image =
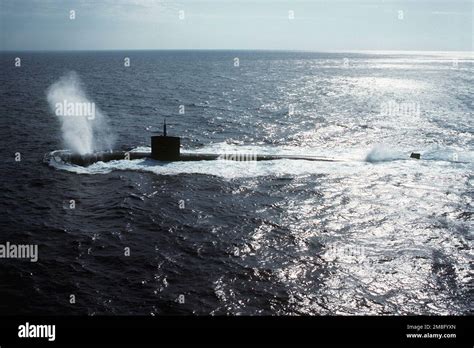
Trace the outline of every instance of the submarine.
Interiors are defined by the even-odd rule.
[[[166,119],[163,124],[163,135],[151,135],[151,152],[120,151],[91,153],[82,155],[63,151],[54,151],[46,156],[44,161],[49,161],[50,158],[72,164],[85,167],[97,162],[107,162],[117,160],[132,160],[149,158],[158,161],[164,162],[193,161],[227,160],[236,161],[261,161],[285,159],[327,162],[342,162],[346,160],[324,157],[300,155],[278,155],[246,153],[226,153],[222,154],[200,153],[181,153],[181,138],[167,135]],[[420,154],[416,153],[412,153],[410,158],[420,159]]]

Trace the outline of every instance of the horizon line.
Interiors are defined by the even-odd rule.
[[[265,48],[261,49],[247,48],[138,48],[134,49],[122,48],[113,48],[109,49],[103,48],[105,49],[20,49],[16,50],[8,49],[0,49],[0,53],[29,52],[109,52],[132,51],[242,51],[257,52],[261,51],[266,52],[279,52],[312,53],[357,53],[361,54],[366,53],[378,54],[403,53],[417,53],[421,54],[438,53],[455,53],[474,54],[474,50],[457,50],[453,51],[447,50],[411,50],[389,49],[376,50],[372,49],[354,50],[316,50],[294,49],[269,49]]]

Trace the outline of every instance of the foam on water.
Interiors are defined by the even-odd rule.
[[[187,153],[219,153],[236,154],[255,153],[262,154],[309,155],[340,159],[344,161],[338,162],[327,162],[285,159],[265,161],[229,161],[221,159],[212,161],[191,161],[161,162],[150,159],[124,160],[105,162],[98,162],[86,167],[74,165],[61,161],[57,153],[53,151],[50,155],[49,164],[59,169],[81,174],[106,174],[116,170],[149,172],[160,175],[196,174],[212,175],[230,179],[248,177],[297,175],[341,173],[350,174],[361,170],[365,171],[367,166],[372,166],[386,162],[386,164],[394,163],[386,169],[376,165],[375,170],[379,171],[400,166],[407,168],[426,168],[427,159],[433,167],[438,160],[443,167],[450,164],[454,167],[457,163],[472,166],[474,157],[472,153],[465,152],[459,153],[453,150],[434,148],[426,151],[421,155],[425,161],[420,161],[409,158],[410,150],[397,150],[392,146],[380,144],[374,146],[369,150],[365,149],[343,149],[336,151],[289,147],[249,146],[232,145],[227,143],[215,143],[198,149],[188,150],[182,150]],[[142,146],[130,150],[134,152],[150,152],[151,148]]]
[[[388,146],[384,145],[376,145],[370,150],[365,159],[368,162],[374,163],[375,162],[382,162],[398,160],[402,160],[407,158],[405,154],[400,151]]]

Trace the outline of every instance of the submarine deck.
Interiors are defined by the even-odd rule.
[[[333,162],[339,162],[343,160],[324,157],[292,155],[275,155],[265,154],[243,153],[229,153],[221,154],[199,153],[181,153],[177,159],[167,160],[161,160],[161,162],[194,161],[228,160],[233,161],[262,161],[286,159],[299,160]],[[59,152],[52,153],[51,156],[53,159],[62,161],[81,166],[87,166],[100,161],[105,162],[116,160],[131,160],[148,158],[152,158],[150,152],[131,152],[121,151],[119,152],[107,152],[88,154],[84,155]]]

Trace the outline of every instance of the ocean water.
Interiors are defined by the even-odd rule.
[[[116,51],[112,52],[13,52],[0,54],[1,186],[0,243],[38,244],[38,262],[0,258],[0,314],[124,314],[235,315],[472,314],[472,262],[474,141],[473,104],[474,84],[472,55],[456,53],[326,53],[243,51]],[[256,162],[217,161],[165,163],[148,160],[101,162],[86,168],[44,160],[45,154],[75,146],[86,149],[149,150],[149,136],[160,129],[166,116],[169,135],[182,136],[182,152],[236,152],[302,154],[332,157],[344,160],[335,163],[283,160]],[[73,76],[74,84],[60,90],[65,96],[94,101],[106,126],[96,130],[80,123],[66,128],[49,107],[51,86]],[[86,127],[77,144],[67,137],[80,127]],[[422,160],[409,159],[410,152],[421,152]],[[21,67],[14,67],[15,57],[21,58]],[[130,67],[124,66],[124,58],[130,58]],[[15,153],[21,153],[21,161],[15,161]],[[75,295],[76,303],[70,304],[70,295]]]

